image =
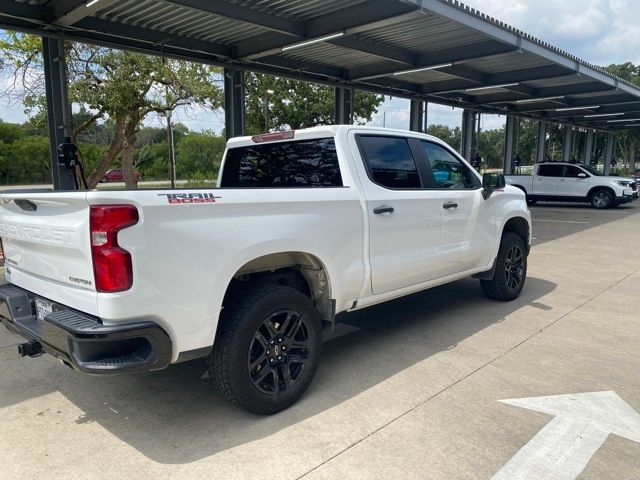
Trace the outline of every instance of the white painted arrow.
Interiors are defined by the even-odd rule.
[[[640,415],[613,391],[606,391],[552,396],[500,400],[504,403],[556,416],[532,439],[498,472],[493,476],[491,480],[539,480],[543,479],[564,480],[574,480],[583,471],[591,457],[600,447],[610,433],[615,434],[640,443]]]

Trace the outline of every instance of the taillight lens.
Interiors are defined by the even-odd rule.
[[[117,236],[119,231],[136,224],[139,218],[137,207],[130,205],[95,205],[90,207],[90,235],[96,291],[103,292],[117,292],[129,289],[133,283],[132,261],[130,253],[119,246]]]

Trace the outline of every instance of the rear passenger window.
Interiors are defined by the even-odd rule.
[[[540,176],[551,177],[560,177],[562,173],[562,165],[543,164],[539,165],[537,174]]]
[[[222,174],[221,187],[230,188],[284,188],[317,187],[339,187],[343,185],[336,151],[335,143],[333,138],[318,139],[301,141],[271,143],[233,148],[228,150]]]
[[[360,150],[372,181],[377,184],[390,189],[421,189],[421,183],[416,164],[409,145],[407,139],[398,137],[359,135],[357,137]]]

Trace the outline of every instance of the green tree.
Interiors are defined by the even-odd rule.
[[[432,124],[427,127],[426,133],[434,136],[444,141],[454,149],[458,151],[460,147],[461,135],[461,130],[459,127],[451,128],[445,125],[436,124]]]
[[[89,187],[93,189],[119,154],[121,159],[127,189],[137,186],[133,171],[136,136],[143,119],[152,112],[163,112],[182,106],[195,104],[211,108],[219,108],[222,103],[219,69],[207,65],[166,59],[133,52],[114,50],[85,44],[66,42],[69,89],[69,101],[83,107],[92,114],[79,125],[73,125],[72,140],[101,120],[108,119],[114,124],[113,135],[94,169],[88,176]],[[27,111],[41,117],[46,115],[40,38],[26,34],[9,32],[0,41],[0,56],[4,61],[2,67],[5,73],[12,73],[16,85],[22,82],[22,88],[10,88],[3,94],[6,100],[22,101]]]
[[[192,178],[198,174],[208,178],[213,178],[217,175],[221,161],[225,148],[226,143],[224,138],[205,131],[206,132],[191,132],[185,135],[179,142],[176,147],[176,162],[177,174],[179,178],[186,179]]]
[[[10,123],[5,123],[0,118],[0,141],[6,143],[12,143],[25,135],[21,125]]]
[[[246,106],[246,126],[249,134],[265,132],[265,104],[268,103],[269,130],[281,130],[288,127],[294,129],[305,128],[334,122],[334,88],[295,80],[259,74],[245,74]],[[355,91],[354,114],[358,124],[363,124],[371,120],[378,107],[384,100],[384,96],[359,91]],[[274,91],[269,95],[268,90]]]

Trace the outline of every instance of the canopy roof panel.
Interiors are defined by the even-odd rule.
[[[96,44],[209,63],[229,68],[260,72],[490,112],[525,116],[584,127],[611,130],[625,127],[625,120],[635,120],[640,110],[640,89],[574,56],[453,0],[225,0],[211,1],[189,0],[6,0],[0,3],[0,27]],[[599,113],[614,113],[617,122],[610,122]]]

